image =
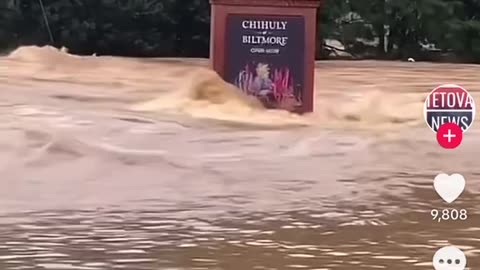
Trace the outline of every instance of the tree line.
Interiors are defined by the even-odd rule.
[[[58,47],[66,46],[72,53],[81,54],[114,55],[144,57],[178,56],[193,57],[208,57],[209,49],[210,15],[210,6],[208,0],[8,0],[1,0],[0,5],[0,50],[7,51],[22,45],[52,45]],[[410,57],[421,60],[472,62],[480,63],[480,0],[324,0],[323,8],[319,10],[318,27],[317,58],[346,57],[346,58],[403,59]]]

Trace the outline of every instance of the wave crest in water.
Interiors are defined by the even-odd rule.
[[[25,83],[32,79],[36,79],[31,88],[36,90],[38,81],[48,81],[53,83],[47,87],[62,92],[54,82],[70,83],[81,89],[75,92],[76,97],[89,94],[102,96],[102,106],[110,110],[116,110],[109,101],[118,100],[129,102],[120,106],[145,113],[168,114],[168,118],[175,118],[179,115],[186,115],[195,119],[204,119],[233,125],[263,127],[317,126],[338,129],[387,130],[424,125],[423,112],[423,101],[432,88],[445,81],[454,81],[470,90],[477,100],[480,100],[474,79],[479,70],[477,66],[457,65],[451,69],[446,65],[426,63],[409,63],[364,61],[360,62],[324,61],[317,63],[316,76],[314,113],[301,116],[278,110],[267,110],[254,98],[245,95],[234,86],[225,82],[213,71],[207,68],[206,59],[140,59],[103,56],[76,56],[69,54],[66,49],[61,50],[51,47],[21,47],[0,61],[5,61],[8,68],[0,71],[13,81]]]
[[[378,90],[365,90],[361,92],[344,93],[342,97],[336,100],[332,99],[325,99],[317,101],[314,117],[318,118],[316,122],[319,122],[329,126],[338,128],[373,129],[385,130],[398,128],[406,126],[416,126],[424,124],[423,113],[423,102],[425,94],[421,93],[389,93]]]
[[[277,110],[267,110],[263,106],[256,98],[246,95],[234,86],[221,79],[217,73],[207,68],[199,67],[184,76],[183,82],[179,84],[177,89],[152,100],[133,106],[133,110],[141,111],[158,112],[164,111],[185,113],[196,118],[200,118],[227,122],[235,124],[244,124],[277,127],[293,125],[308,125],[307,121],[298,115],[283,111]]]
[[[145,102],[137,103],[126,107],[136,111],[156,113],[181,113],[196,118],[218,121],[231,124],[271,127],[282,127],[294,125],[308,125],[307,120],[295,114],[278,110],[266,110],[256,98],[248,96],[234,86],[226,82],[214,71],[204,66],[189,65],[188,60],[182,61],[153,60],[155,61],[110,57],[75,56],[68,54],[66,49],[59,50],[50,46],[40,47],[31,46],[18,48],[8,56],[9,60],[20,62],[26,62],[36,64],[30,69],[24,65],[22,69],[22,74],[33,78],[74,82],[78,84],[87,84],[98,83],[102,85],[115,83],[119,83],[126,88],[133,88],[134,93],[149,92],[149,99]],[[112,95],[121,95],[120,90]]]
[[[41,47],[35,46],[24,46],[18,48],[12,52],[7,56],[8,59],[13,60],[29,62],[35,62],[39,64],[44,64],[48,65],[65,63],[66,64],[72,63],[70,62],[83,58],[79,56],[68,53],[68,49],[63,46],[61,50],[51,46],[45,46]]]

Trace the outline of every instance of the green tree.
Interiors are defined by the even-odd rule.
[[[74,53],[83,54],[105,54],[131,56],[196,56],[207,57],[209,52],[210,8],[208,0],[187,0],[183,1],[167,0],[42,0],[45,5],[45,13],[49,23],[53,37],[52,41],[45,22],[39,0],[2,0],[0,4],[0,49],[10,48],[20,45],[39,45],[52,44],[57,47],[66,46]],[[343,43],[347,51],[359,57],[401,59],[412,57],[429,60],[436,59],[437,54],[450,54],[462,60],[480,62],[480,0],[326,0],[318,15],[319,43],[317,56],[327,57],[332,48],[325,45],[324,39],[334,39]],[[428,49],[428,45],[433,45],[441,51],[434,52]]]
[[[446,26],[443,30],[443,34],[439,38],[439,46],[445,50],[450,51],[465,61],[480,62],[480,0],[464,0],[462,1],[451,1],[451,9],[452,19],[447,22]]]

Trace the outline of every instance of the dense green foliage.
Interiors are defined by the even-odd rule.
[[[50,36],[42,11],[41,0],[0,0],[0,49],[7,50],[22,45],[39,45],[52,44],[58,47],[65,46],[72,52],[82,54],[103,54],[133,56],[209,56],[210,5],[206,0],[43,0],[48,22],[52,32]],[[409,57],[420,59],[436,60],[443,59],[473,62],[480,62],[480,0],[325,0],[324,8],[320,10],[318,23],[320,32],[318,56],[323,57],[344,51],[355,57],[402,59]],[[337,40],[341,46],[332,45],[331,40]]]
[[[342,41],[350,52],[370,55],[374,57],[399,58],[411,57],[418,58],[437,58],[446,54],[451,55],[452,59],[480,62],[480,0],[344,0],[340,1],[332,0],[327,0],[327,8],[326,12],[324,37],[337,39]],[[364,46],[369,41],[378,41],[372,46]]]

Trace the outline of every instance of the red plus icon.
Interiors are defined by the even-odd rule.
[[[449,149],[453,149],[457,147],[461,144],[463,137],[463,132],[459,125],[458,125],[454,123],[446,123],[442,125],[438,128],[437,135],[437,140],[440,145],[444,148]]]

